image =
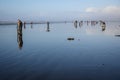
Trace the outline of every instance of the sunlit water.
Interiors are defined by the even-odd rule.
[[[120,35],[120,22],[106,22],[106,27],[102,31],[102,28],[99,23],[95,25],[88,24],[84,21],[83,25],[75,27],[73,23],[58,23],[50,24],[48,28],[46,24],[36,24],[23,26],[22,35],[21,40],[19,40],[17,32],[17,25],[0,25],[0,80],[120,80],[120,37],[114,35]],[[74,40],[68,40],[68,38],[74,38]],[[22,39],[23,44],[19,44]]]

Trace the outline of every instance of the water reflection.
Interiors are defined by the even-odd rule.
[[[80,22],[76,20],[75,22],[74,20],[74,26],[76,29],[79,24],[79,27],[82,27],[85,23],[88,27],[90,24],[91,28],[93,26],[97,26],[95,25],[100,24],[101,28],[102,26],[102,31],[105,31],[106,27],[106,23],[103,21],[80,21]]]
[[[29,23],[31,24],[31,30],[33,27],[33,22]]]
[[[101,34],[101,32],[104,32],[104,34],[111,35],[115,35],[113,36],[118,35],[115,37],[120,37],[118,36],[120,33],[119,32],[120,28],[118,24],[113,26],[114,25],[109,23],[109,25],[107,21],[107,25],[105,21],[100,21],[102,20],[98,21],[82,21],[84,20],[78,21],[77,20],[75,21],[69,25],[69,24],[65,24],[66,22],[63,23],[66,25],[64,26],[68,25],[70,26],[71,25],[74,29],[75,28],[80,29],[81,28],[81,30],[81,31],[86,33],[87,34],[91,35],[92,33],[92,35]],[[19,29],[22,27],[18,27],[17,33],[18,31],[17,35],[18,37],[19,47],[22,47],[23,43],[22,38],[22,29]],[[50,26],[51,22],[48,21],[48,22],[43,23],[43,26],[45,23],[46,27],[45,25],[44,29],[46,32],[50,32],[51,30]],[[35,26],[32,24],[36,24],[32,22],[27,23],[29,22],[24,22],[23,25],[24,27],[22,28],[26,29],[27,28],[27,24],[30,24],[30,26],[28,27],[32,28]],[[105,27],[109,26],[108,27],[108,28]],[[18,26],[20,25],[19,23]],[[56,28],[55,26],[54,28]],[[81,27],[79,28],[77,27]]]
[[[7,80],[9,77],[9,80],[19,80],[24,79],[29,80],[55,80],[53,79],[60,80],[70,80],[78,79],[78,80],[82,79],[84,80],[93,79],[99,80],[100,76],[107,80],[110,80],[110,78],[113,78],[113,80],[119,78],[119,71],[116,70],[120,70],[120,63],[118,62],[120,55],[119,56],[120,48],[120,44],[119,42],[120,38],[114,38],[114,36],[107,36],[106,33],[111,33],[108,35],[114,34],[112,35],[118,34],[119,36],[120,31],[120,27],[118,27],[118,23],[108,23],[107,21],[105,28],[106,26],[106,31],[104,32],[101,31],[102,27],[99,24],[94,26],[91,26],[91,21],[86,22],[84,21],[81,23],[83,24],[82,28],[75,29],[74,24],[74,23],[63,24],[65,23],[57,24],[52,24],[50,21],[49,23],[33,25],[33,29],[31,29],[31,24],[26,25],[26,29],[22,28],[22,26],[17,26],[17,30],[15,25],[12,26],[14,29],[9,28],[10,26],[6,27],[4,31],[0,31],[0,38],[1,36],[0,43],[4,43],[4,46],[1,44],[0,52],[1,50],[0,58],[1,56],[0,73],[1,75],[0,80]],[[24,44],[25,46],[23,51],[20,51],[16,50],[13,44],[17,44],[21,50],[23,43],[23,37],[24,39]],[[86,33],[86,29],[87,29],[93,33],[93,36],[89,35]],[[50,31],[52,28],[52,32],[48,33],[45,30]],[[9,42],[7,39],[9,39],[12,38],[12,41]],[[18,25],[23,25],[20,21]],[[10,35],[5,33],[9,31]],[[12,35],[16,32],[16,36]],[[85,78],[87,74],[88,78]],[[0,27],[2,30],[3,28],[4,27]],[[18,54],[18,53],[22,53],[23,54]],[[17,35],[17,39],[16,41],[16,37]],[[6,42],[8,43],[10,44],[6,44]],[[85,26],[88,25],[90,26]]]
[[[102,28],[102,31],[105,31],[106,29],[106,23],[103,21],[76,21],[78,20],[74,21],[74,23],[73,23],[75,28],[77,28],[79,25],[80,29],[82,26],[86,27],[84,25],[92,27],[93,26],[97,26]],[[50,32],[50,22],[49,21],[42,24],[46,24],[47,25],[46,32]],[[37,24],[32,22],[28,23],[24,22],[23,25],[24,23],[24,29],[26,29],[26,25],[29,24],[31,25],[31,30],[33,28],[33,24]],[[100,26],[97,25],[100,24]],[[66,25],[66,22],[65,23]]]
[[[87,21],[87,26],[89,26],[90,22],[91,21]]]
[[[17,29],[17,40],[19,48],[20,49],[22,49],[23,45],[22,34],[22,25],[23,25],[21,20],[18,20]]]
[[[98,21],[91,21],[91,26],[96,26],[98,23]]]
[[[80,21],[79,23],[79,27],[82,27],[83,25],[83,21]]]
[[[77,28],[77,23],[78,23],[77,19],[74,23],[74,27]]]
[[[47,30],[45,31],[50,32],[50,27],[49,26],[50,22],[47,22]]]
[[[104,21],[100,21],[100,24],[102,28],[102,31],[105,31],[106,27],[106,23]]]
[[[26,29],[26,22],[24,22],[24,29]]]

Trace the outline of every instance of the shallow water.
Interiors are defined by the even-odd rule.
[[[45,24],[39,24],[27,25],[23,26],[22,32],[22,36],[19,37],[18,33],[17,32],[17,25],[0,25],[0,80],[81,80],[120,80],[120,37],[114,35],[120,35],[120,22],[106,22],[106,26],[104,30],[99,23],[92,26],[90,22],[88,25],[85,21],[82,25],[74,26],[74,24],[72,23],[57,23],[51,24],[48,26]],[[74,38],[74,40],[68,40],[68,38]]]

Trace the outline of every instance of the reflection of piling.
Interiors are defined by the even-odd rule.
[[[29,23],[31,24],[31,30],[33,27],[33,22]]]
[[[22,25],[23,25],[21,20],[18,20],[17,33],[17,40],[19,48],[21,49],[23,45],[22,34]]]
[[[47,22],[47,30],[45,31],[50,32],[49,24],[51,23]]]
[[[79,27],[82,27],[83,25],[83,21],[80,21],[79,23]]]
[[[26,22],[24,22],[24,29],[26,29]]]
[[[87,27],[89,25],[89,21],[87,21]]]
[[[96,21],[91,21],[91,26],[95,26],[96,25]]]
[[[100,24],[102,28],[102,31],[105,31],[106,27],[106,23],[104,21],[100,21]]]
[[[77,28],[77,23],[78,23],[77,19],[74,23],[74,27]]]

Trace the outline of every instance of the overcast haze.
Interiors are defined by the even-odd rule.
[[[19,18],[19,19],[26,20],[66,20],[83,19],[104,19],[109,20],[111,19],[116,20],[120,20],[120,0],[0,0],[0,20],[15,20]]]

